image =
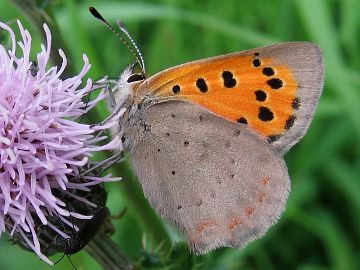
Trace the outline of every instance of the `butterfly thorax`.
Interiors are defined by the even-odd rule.
[[[148,92],[149,79],[146,79],[145,75],[140,73],[133,73],[132,67],[128,66],[121,74],[115,97],[117,103],[121,102],[121,99],[125,99],[123,107],[127,109],[120,121],[120,129],[123,133],[122,140],[124,149],[131,152],[133,145],[133,141],[137,140],[139,136],[141,137],[143,133],[150,130],[150,126],[146,125],[144,119],[144,115],[147,109],[151,106],[162,101],[157,98],[149,91]]]
[[[124,114],[120,120],[120,129],[123,134],[122,139],[124,149],[130,152],[133,147],[133,142],[138,140],[142,135],[145,131],[149,131],[150,127],[146,125],[144,119],[144,115],[147,109],[152,105],[156,103],[154,99],[149,96],[141,96],[137,95],[137,90],[140,85],[145,83],[142,79],[141,81],[131,82],[127,83],[126,87],[127,87],[131,90],[123,106],[127,109]],[[133,74],[128,78],[130,79],[134,74]]]
[[[123,134],[122,139],[124,149],[130,152],[132,152],[133,145],[134,141],[138,141],[142,136],[142,134],[150,129],[150,126],[147,126],[144,120],[144,114],[146,110],[150,105],[145,102],[139,103],[135,103],[132,97],[130,96],[126,105],[126,111],[120,121],[121,130]]]

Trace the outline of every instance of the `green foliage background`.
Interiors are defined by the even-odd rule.
[[[108,30],[88,13],[88,6],[93,5],[114,25],[117,18],[124,21],[143,52],[149,74],[188,61],[284,41],[308,40],[320,44],[324,53],[326,69],[326,79],[325,88],[313,124],[304,139],[287,154],[286,158],[292,182],[292,189],[286,210],[279,223],[270,230],[265,237],[252,243],[243,250],[221,249],[199,257],[191,256],[183,245],[177,245],[170,250],[170,245],[184,239],[169,226],[159,219],[142,196],[141,190],[125,163],[113,169],[113,174],[125,176],[124,182],[108,184],[109,206],[114,214],[127,207],[128,211],[122,219],[114,221],[117,229],[113,238],[130,258],[144,269],[296,269],[307,270],[336,269],[343,270],[360,269],[360,106],[360,2],[356,0],[314,0],[272,1],[202,0],[194,1],[172,0],[132,1],[78,1],[72,0],[56,1],[36,1],[42,13],[54,19],[53,24],[57,25],[63,41],[55,46],[66,47],[73,70],[79,71],[82,65],[82,52],[89,56],[92,68],[88,75],[95,79],[107,74],[116,78],[126,65],[135,61],[131,55]],[[52,268],[39,260],[35,255],[10,244],[2,237],[0,244],[0,269],[72,269],[70,263],[65,259]],[[27,15],[36,16],[22,11],[9,0],[0,0],[0,19],[15,27],[14,19],[20,18],[33,35],[35,48],[38,49],[41,41],[39,32]],[[71,257],[77,269],[97,270],[102,268],[83,251]],[[106,111],[102,106],[90,121],[97,121],[105,117]],[[162,241],[162,248],[158,248]]]

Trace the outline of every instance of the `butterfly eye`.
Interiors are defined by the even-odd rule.
[[[141,81],[145,79],[145,76],[142,74],[132,74],[132,76],[131,74],[127,80],[127,83],[133,83],[131,82]]]

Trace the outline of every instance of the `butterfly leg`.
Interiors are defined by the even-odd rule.
[[[105,125],[106,124],[116,116],[118,116],[118,115],[123,108],[123,106],[125,103],[127,99],[125,96],[124,98],[122,98],[116,106],[116,107],[112,113],[102,121],[100,123],[94,124],[91,126],[93,127],[97,126],[100,127]]]
[[[93,166],[89,169],[83,172],[78,176],[81,177],[82,177],[87,175],[95,170],[100,168],[101,170],[99,174],[101,173],[120,160],[124,157],[124,153],[125,152],[121,151],[112,156],[100,162]]]

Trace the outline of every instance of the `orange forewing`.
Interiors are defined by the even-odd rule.
[[[220,116],[231,121],[246,123],[262,135],[267,136],[279,135],[286,130],[286,126],[294,111],[294,103],[298,86],[292,71],[284,65],[279,65],[269,57],[261,58],[256,55],[233,55],[204,60],[186,64],[167,70],[150,80],[148,91],[157,98],[172,98],[184,100],[199,104]],[[273,79],[275,84],[268,83]]]

